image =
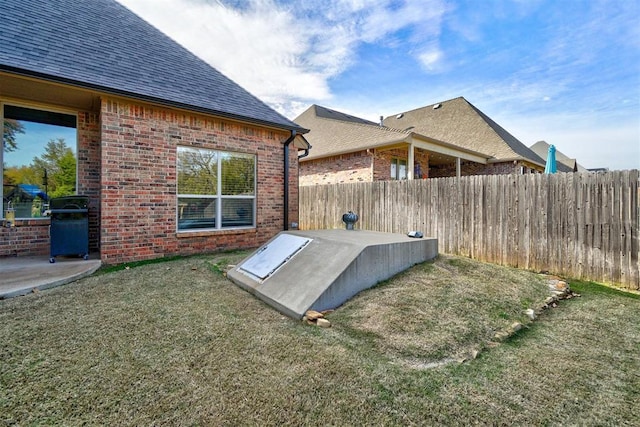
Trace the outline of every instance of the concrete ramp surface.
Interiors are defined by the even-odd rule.
[[[416,264],[435,258],[438,253],[437,238],[411,238],[403,234],[384,233],[360,230],[336,230],[286,231],[280,233],[230,271],[227,275],[233,282],[290,317],[301,318],[309,308],[318,311],[336,308],[361,291],[389,278]]]

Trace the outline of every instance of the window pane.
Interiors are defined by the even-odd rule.
[[[217,157],[218,155],[216,151],[183,147],[178,147],[178,194],[207,195],[217,195]]]
[[[5,105],[3,109],[3,211],[9,208],[14,209],[16,218],[40,217],[48,206],[49,198],[76,194],[76,116],[21,107]]]
[[[187,229],[216,228],[216,208],[217,198],[194,198],[178,197],[178,229],[181,230]]]
[[[391,172],[390,170],[391,179],[397,179],[397,159],[391,159]]]
[[[406,160],[400,160],[399,158],[398,162],[399,166],[398,177],[398,179],[407,179],[407,165]]]
[[[222,227],[230,227],[253,226],[254,198],[247,199],[241,198],[243,199],[228,199],[222,198]]]
[[[255,156],[251,155],[236,153],[221,153],[222,172],[222,195],[255,195]]]

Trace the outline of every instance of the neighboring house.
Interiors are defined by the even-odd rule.
[[[22,122],[28,135],[34,125],[53,131],[41,144],[70,129],[75,140],[70,142],[77,161],[75,192],[89,197],[90,248],[107,264],[225,249],[256,247],[297,221],[298,152],[309,152],[303,127],[290,121],[114,0],[4,0],[0,13],[0,113],[7,136],[12,123]],[[0,256],[49,254],[48,218],[17,217],[13,228],[0,227]],[[4,162],[8,169],[18,150],[6,148]]]
[[[300,159],[300,185],[326,184],[350,182],[368,182],[378,180],[428,178],[432,169],[441,165],[454,165],[454,175],[456,161],[475,164],[486,165],[489,157],[481,153],[452,145],[409,130],[401,130],[389,128],[376,123],[316,105],[313,105],[293,121],[311,130],[306,136],[312,147],[308,156]]]
[[[570,158],[561,152],[556,148],[556,163],[558,172],[587,172],[587,169],[577,163],[577,160]],[[550,145],[544,141],[538,141],[529,148],[541,157],[546,163],[548,151]]]
[[[458,147],[484,153],[490,157],[486,164],[464,162],[461,167],[461,175],[484,175],[539,172],[544,172],[545,162],[538,155],[463,97],[460,97],[390,116],[384,119],[383,124],[392,128],[409,129],[432,138],[449,143]],[[455,176],[455,168],[451,165],[437,165],[430,169],[430,176]]]
[[[544,172],[545,161],[516,138],[463,98],[454,99],[387,117],[379,124],[319,106],[313,105],[293,121],[310,130],[306,137],[313,148],[308,156],[300,160],[300,184],[305,185],[347,182],[492,174],[529,173]]]

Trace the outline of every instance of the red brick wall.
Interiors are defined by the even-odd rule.
[[[49,238],[49,220],[37,219],[39,220],[17,220],[14,227],[5,227],[5,221],[1,221],[0,236],[0,257],[15,256],[25,256],[48,255],[50,251]]]
[[[300,162],[300,185],[334,184],[339,183],[362,182],[370,182],[372,179],[372,156],[366,150],[320,159]]]
[[[370,182],[374,180],[391,180],[390,173],[391,158],[398,158],[407,160],[408,149],[397,148],[389,150],[367,150],[314,160],[300,162],[300,185],[316,185],[355,182]],[[420,162],[423,176],[424,178],[428,177],[428,152],[416,148],[414,155],[414,162]]]
[[[385,150],[375,150],[374,169],[374,180],[391,180],[391,159],[396,158],[408,161],[408,148],[395,148],[397,149]],[[428,168],[429,156],[428,152],[420,149],[414,149],[414,165],[420,162],[422,177],[414,177],[417,179],[429,177],[429,170]]]
[[[100,231],[100,120],[99,113],[81,112],[78,113],[77,130],[77,145],[78,177],[77,194],[89,196],[89,241],[90,251],[99,251]]]
[[[116,99],[104,99],[102,103],[101,122],[102,136],[101,159],[101,257],[104,263],[110,264],[180,254],[189,254],[227,249],[246,248],[258,246],[283,229],[283,179],[284,175],[283,142],[288,137],[287,133],[194,114],[138,104]],[[176,233],[176,149],[178,145],[198,147],[246,153],[257,154],[257,225],[255,229],[188,232]],[[290,164],[290,205],[296,207],[289,213],[289,222],[297,222],[297,153],[292,148]]]

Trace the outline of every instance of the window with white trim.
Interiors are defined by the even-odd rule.
[[[392,179],[396,180],[407,179],[407,162],[405,159],[393,158],[391,160],[391,169],[390,174]]]
[[[177,227],[178,231],[255,227],[256,187],[256,155],[181,146],[177,151]]]

